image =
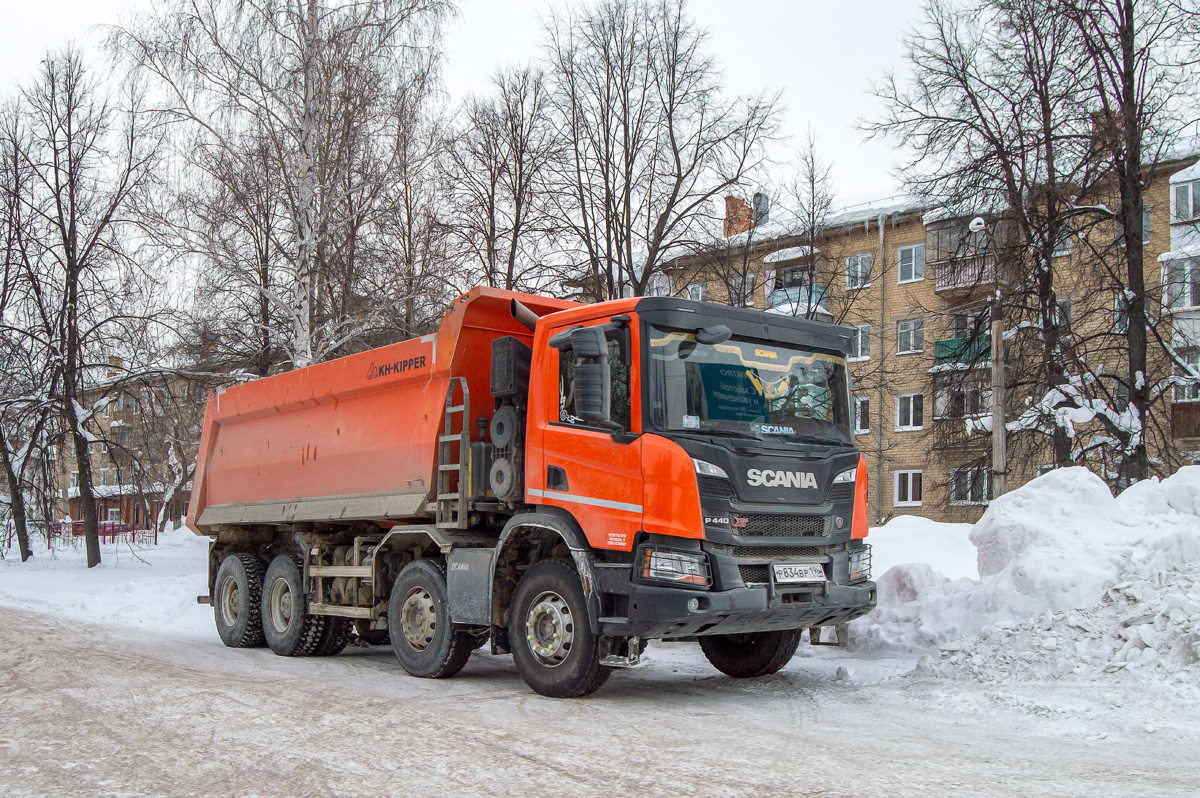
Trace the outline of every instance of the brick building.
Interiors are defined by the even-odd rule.
[[[991,350],[987,324],[990,296],[1009,278],[993,250],[1003,217],[992,220],[990,230],[970,232],[968,218],[949,218],[902,196],[847,206],[828,215],[815,241],[794,232],[801,227],[776,218],[761,194],[751,203],[727,197],[724,240],[704,253],[677,258],[668,264],[658,292],[785,313],[804,314],[857,328],[859,345],[853,363],[856,441],[868,464],[872,523],[906,513],[950,521],[976,521],[990,500],[991,482]],[[1200,369],[1200,165],[1193,154],[1172,160],[1157,171],[1148,188],[1144,259],[1147,296],[1168,298],[1148,305],[1148,312],[1174,320],[1174,343],[1181,356]],[[1081,336],[1112,331],[1122,322],[1111,293],[1080,281],[1089,247],[1066,239],[1053,261],[1060,312],[1069,320],[1074,302]],[[1159,467],[1191,461],[1200,444],[1200,388],[1175,386],[1167,397],[1165,427],[1171,433],[1150,455]],[[1038,453],[1035,442],[1009,457],[1008,490],[1035,477],[1054,462]],[[1152,373],[1170,376],[1172,368],[1151,340]],[[1005,408],[1010,424],[1027,397],[1010,395]],[[1010,359],[1029,355],[1005,346]]]

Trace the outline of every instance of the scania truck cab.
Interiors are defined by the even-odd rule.
[[[490,289],[475,289],[455,302],[437,334],[232,388],[209,401],[188,524],[212,538],[209,595],[224,642],[234,646],[262,644],[284,655],[336,654],[355,630],[365,642],[390,642],[402,666],[415,676],[449,677],[482,645],[513,655],[519,675],[539,694],[563,697],[584,696],[601,686],[615,667],[636,665],[649,640],[696,641],[713,665],[731,676],[750,677],[776,672],[792,657],[806,628],[814,642],[829,627],[845,642],[845,625],[875,605],[867,532],[867,473],[853,444],[850,378],[845,364],[853,333],[835,325],[675,298],[635,298],[587,305]],[[287,468],[313,469],[308,481],[294,479]]]

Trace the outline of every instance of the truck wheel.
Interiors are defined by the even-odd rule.
[[[707,635],[699,637],[699,645],[709,662],[720,671],[732,677],[741,678],[757,677],[772,674],[781,669],[794,655],[801,639],[802,629],[764,632],[720,635]]]
[[[410,563],[402,569],[393,586],[388,607],[388,631],[395,655],[406,672],[419,678],[447,678],[455,675],[464,667],[474,647],[475,638],[467,632],[455,629],[450,620],[444,565],[423,558]]]
[[[601,687],[611,675],[612,668],[601,666],[599,659],[599,639],[591,630],[581,583],[576,569],[566,560],[547,560],[532,566],[520,580],[514,593],[509,631],[513,657],[522,680],[537,693],[548,697],[571,698],[588,695]]]
[[[237,648],[263,647],[265,643],[260,615],[264,566],[256,556],[243,553],[234,553],[226,556],[219,567],[215,581],[213,600],[215,623],[220,637],[226,646]]]
[[[339,654],[349,643],[353,629],[353,619],[345,617],[333,616],[326,616],[325,621],[325,629],[312,656],[333,656]]]
[[[293,657],[313,655],[320,643],[326,627],[326,617],[309,615],[307,611],[307,596],[303,585],[302,565],[299,557],[294,555],[279,555],[272,560],[266,572],[263,583],[261,607],[262,625],[267,644],[276,655]]]

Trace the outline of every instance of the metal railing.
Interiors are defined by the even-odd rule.
[[[948,260],[929,264],[935,270],[935,291],[940,291],[971,288],[988,285],[1004,281],[1003,270],[998,270],[996,259],[991,253],[982,253],[978,254],[952,258]]]

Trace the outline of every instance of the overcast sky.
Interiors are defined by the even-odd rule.
[[[901,66],[903,32],[911,27],[921,0],[689,0],[690,14],[709,32],[711,49],[724,70],[728,89],[736,94],[779,88],[787,107],[782,128],[799,145],[809,125],[815,131],[821,151],[832,162],[835,186],[841,198],[885,194],[894,186],[892,154],[883,142],[865,142],[855,123],[878,114],[878,105],[870,93],[870,84],[889,68]],[[472,91],[486,91],[490,74],[499,66],[524,63],[539,57],[543,17],[554,0],[457,0],[460,12],[446,30],[445,88],[455,100]],[[149,0],[7,0],[0,37],[0,90],[5,96],[33,75],[45,51],[74,40],[93,45],[103,37],[97,26],[116,23],[153,4]]]

